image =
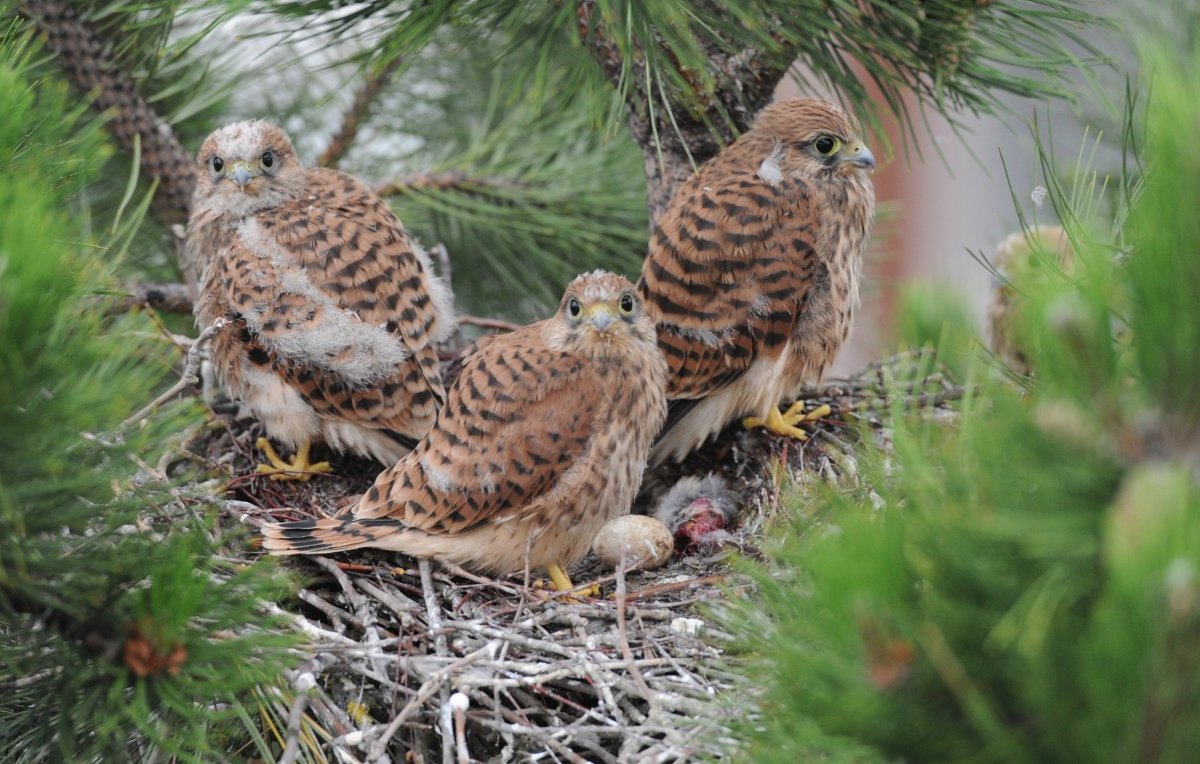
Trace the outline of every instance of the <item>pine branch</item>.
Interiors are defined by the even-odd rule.
[[[318,165],[324,167],[335,167],[354,142],[362,122],[366,119],[375,100],[405,60],[401,56],[388,60],[379,71],[368,75],[365,81],[358,91],[351,106],[344,115],[339,128],[332,138],[329,145],[317,160]]]
[[[644,58],[631,63],[595,16],[596,0],[582,0],[577,7],[580,39],[614,86],[620,90],[624,83],[629,129],[643,152],[648,188],[647,198],[651,227],[655,223],[678,186],[725,145],[748,128],[757,114],[771,99],[776,87],[787,71],[791,59],[749,48],[732,53],[721,50],[711,42],[699,41],[709,62],[708,71],[715,76],[713,86],[706,93],[700,80],[685,69],[679,71],[693,86],[691,97],[703,110],[675,108],[663,103],[662,85],[653,83],[654,76]]]
[[[20,6],[21,13],[31,20],[45,37],[46,45],[57,57],[61,66],[72,82],[80,91],[90,96],[95,110],[108,117],[107,127],[123,148],[132,152],[137,144],[143,174],[159,184],[155,195],[155,204],[166,223],[186,223],[196,179],[194,160],[183,147],[172,129],[139,94],[131,77],[115,65],[101,42],[72,6],[63,0],[28,0]],[[179,256],[183,273],[190,286],[194,286],[196,277],[180,247]]]
[[[459,192],[477,193],[492,190],[512,190],[529,186],[515,180],[494,176],[474,176],[462,171],[451,170],[442,172],[412,173],[378,185],[373,189],[376,194],[385,197],[430,191]]]
[[[115,301],[107,308],[110,314],[124,313],[136,306],[144,306],[163,313],[180,314],[191,314],[193,310],[193,301],[186,284],[178,283],[142,283],[134,286],[127,297]]]

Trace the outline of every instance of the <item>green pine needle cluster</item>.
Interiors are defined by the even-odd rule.
[[[370,34],[376,43],[362,52],[361,59],[410,57],[435,41],[443,27],[474,27],[491,31],[496,41],[491,50],[501,57],[519,56],[527,62],[520,85],[544,93],[555,68],[547,65],[567,49],[576,55],[571,67],[582,72],[595,65],[589,47],[609,49],[615,65],[618,102],[640,92],[647,113],[676,111],[702,114],[712,94],[740,72],[712,70],[712,53],[755,60],[767,68],[783,72],[797,60],[816,82],[845,92],[860,113],[870,118],[892,112],[914,127],[904,94],[914,92],[921,102],[947,115],[958,109],[987,112],[1000,111],[1003,92],[1039,98],[1072,96],[1055,76],[1075,68],[1080,56],[1100,56],[1081,30],[1099,21],[1082,1],[984,2],[977,0],[908,1],[881,3],[798,3],[793,0],[740,0],[736,2],[588,0],[552,4],[528,0],[476,0],[448,3],[368,1],[345,10],[326,0],[284,0],[261,4],[286,18],[307,20],[315,31],[339,37]],[[877,88],[883,102],[871,95],[867,82]],[[621,107],[610,104],[609,115],[617,115]],[[257,5],[241,1],[236,8]],[[865,82],[854,65],[865,71]]]
[[[527,100],[506,105],[496,78],[486,100],[475,98],[481,110],[469,118],[476,126],[462,143],[425,159],[430,169],[407,177],[413,181],[396,185],[389,199],[400,218],[428,244],[442,242],[450,252],[456,296],[461,305],[522,319],[540,318],[560,298],[563,286],[580,273],[600,268],[636,277],[645,247],[648,227],[640,152],[627,138],[607,138],[580,109],[564,108],[561,112],[543,113]]]
[[[463,182],[408,184],[390,198],[404,221],[425,244],[445,243],[454,267],[454,285],[464,311],[524,319],[545,314],[569,278],[592,267],[635,273],[647,242],[643,159],[625,127],[630,107],[655,123],[660,136],[685,118],[734,123],[730,114],[706,112],[716,90],[739,91],[732,79],[773,76],[789,68],[813,94],[838,89],[869,123],[895,113],[914,135],[927,107],[946,115],[1001,112],[1005,93],[1042,99],[1073,96],[1063,79],[1081,58],[1099,57],[1082,31],[1099,23],[1081,0],[989,2],[962,0],[810,4],[781,0],[615,2],[611,0],[547,3],[536,0],[336,3],[328,0],[230,1],[214,4],[87,1],[73,4],[111,47],[111,54],[192,150],[211,129],[235,118],[266,117],[286,125],[310,163],[324,147],[344,101],[338,94],[357,85],[354,66],[367,75],[400,63],[361,126],[358,140],[339,167],[383,185],[436,172]],[[130,250],[128,280],[176,280],[171,233],[151,220]],[[101,226],[122,198],[124,176],[113,164],[88,191]],[[258,59],[240,75],[235,64],[262,54],[264,46],[286,52],[309,72],[282,85],[276,77],[287,55]],[[715,71],[710,57],[723,56],[733,63]]]
[[[896,411],[889,422],[894,450],[864,453],[861,474],[879,498],[872,502],[865,487],[829,492],[807,503],[775,555],[777,567],[760,573],[761,601],[738,611],[763,685],[743,759],[756,762],[835,761],[1185,761],[1195,757],[1200,735],[1200,484],[1197,395],[1200,301],[1196,301],[1200,156],[1192,145],[1200,113],[1194,85],[1200,74],[1200,48],[1192,46],[1180,62],[1149,42],[1145,60],[1154,73],[1144,157],[1145,178],[1116,179],[1106,190],[1117,202],[1102,206],[1086,183],[1067,196],[1049,184],[1075,249],[1072,267],[1063,268],[1054,253],[1038,252],[1012,285],[1021,298],[1020,333],[1035,375],[1022,387],[977,364],[967,372],[971,390],[952,428]]]
[[[231,740],[244,735],[238,713],[251,688],[277,678],[285,639],[252,630],[264,621],[256,602],[281,588],[264,569],[224,570],[218,566],[200,502],[177,503],[170,486],[151,478],[152,465],[197,413],[193,406],[177,406],[141,426],[122,427],[120,422],[150,399],[176,360],[144,316],[109,317],[102,295],[112,287],[112,272],[148,205],[133,195],[117,223],[94,239],[85,232],[87,216],[66,214],[111,155],[102,125],[61,81],[35,78],[37,52],[28,36],[10,30],[0,45],[0,249],[0,533],[0,743],[9,761],[136,761],[167,757],[206,762],[222,757]]]

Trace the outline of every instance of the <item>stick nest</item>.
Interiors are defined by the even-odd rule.
[[[734,425],[684,462],[649,472],[635,511],[649,511],[661,495],[685,475],[720,475],[739,500],[739,518],[719,544],[678,552],[666,566],[651,572],[613,573],[591,558],[572,577],[601,584],[602,595],[571,600],[526,577],[492,580],[458,569],[373,550],[286,560],[304,582],[294,601],[266,606],[306,637],[298,667],[279,688],[265,688],[260,698],[265,729],[281,748],[280,760],[357,762],[674,761],[727,757],[737,745],[729,726],[731,716],[752,713],[752,688],[745,682],[733,637],[721,628],[721,603],[750,593],[750,581],[729,566],[732,556],[754,557],[774,522],[786,520],[786,487],[831,481],[869,492],[857,483],[854,450],[864,432],[887,443],[879,424],[883,410],[898,403],[952,417],[945,405],[963,394],[921,354],[906,354],[872,365],[853,377],[803,396],[812,408],[827,403],[834,413],[809,428],[814,437],[802,443]],[[280,483],[252,473],[261,426],[227,406],[214,405],[214,419],[187,444],[192,460],[222,477],[222,525],[233,526],[331,514],[351,502],[370,485],[380,468],[371,462],[315,449],[314,458],[330,460],[336,473],[304,483]],[[241,548],[230,553],[243,560],[258,556],[255,549]]]

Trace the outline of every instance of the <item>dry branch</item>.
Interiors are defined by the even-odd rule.
[[[185,367],[179,381],[122,423],[122,428],[135,424],[145,418],[161,405],[177,395],[188,387],[199,382],[200,354],[201,349],[229,325],[228,320],[220,316],[202,332],[192,344],[187,353]]]
[[[401,176],[391,181],[377,185],[374,189],[375,193],[383,197],[427,191],[446,191],[477,192],[489,190],[501,190],[519,188],[520,184],[512,179],[490,176],[471,176],[460,171],[452,171],[416,173]]]
[[[499,580],[426,563],[420,567],[387,552],[359,551],[352,557],[300,558],[288,564],[303,566],[309,580],[296,605],[267,607],[305,635],[318,684],[306,703],[305,740],[320,740],[330,761],[400,761],[407,752],[426,761],[640,761],[678,762],[728,757],[736,744],[727,725],[731,703],[753,712],[728,636],[711,618],[709,609],[750,586],[725,564],[730,550],[753,550],[779,508],[780,482],[836,481],[848,490],[871,490],[855,482],[854,452],[861,429],[847,423],[871,423],[877,412],[894,406],[935,407],[962,392],[944,373],[931,373],[929,357],[919,353],[893,358],[806,396],[814,406],[827,402],[836,414],[811,426],[816,437],[803,444],[734,427],[682,465],[652,473],[646,493],[653,495],[655,482],[671,485],[680,473],[720,472],[743,500],[742,514],[721,550],[679,555],[661,571],[609,574],[593,562],[578,572],[577,580],[596,580],[614,598],[588,598],[576,605],[533,588],[519,577]],[[314,515],[365,489],[379,469],[371,464],[356,483],[343,484],[337,497],[322,496],[331,483],[296,485],[284,505],[272,494],[243,493],[248,503],[226,502],[225,518],[252,525],[262,519]],[[221,441],[224,450],[251,453],[255,430],[213,429],[236,442]],[[279,486],[243,483],[238,490],[284,490]],[[367,709],[367,718],[348,721],[346,708]],[[286,505],[296,509],[275,513],[253,507]],[[291,703],[279,709],[282,729]]]

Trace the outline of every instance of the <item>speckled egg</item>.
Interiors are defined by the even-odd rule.
[[[598,532],[593,543],[593,550],[597,557],[607,565],[615,569],[624,554],[627,569],[651,570],[663,566],[670,558],[674,550],[674,540],[671,533],[663,523],[651,517],[642,515],[625,515],[608,522]]]

